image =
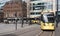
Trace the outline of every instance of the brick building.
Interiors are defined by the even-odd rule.
[[[1,7],[0,10],[0,22],[3,22],[4,15],[3,11],[3,7]]]
[[[21,1],[12,1],[12,0],[8,2],[7,1],[3,8],[4,16],[4,18],[12,17],[16,17],[17,14],[17,17],[22,17],[22,16],[26,17],[27,15],[27,8],[26,10],[27,6],[26,3]]]

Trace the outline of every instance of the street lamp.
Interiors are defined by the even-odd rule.
[[[23,27],[23,0],[21,4],[22,10],[22,22],[21,27]]]
[[[17,11],[15,14],[16,19],[15,17],[16,23],[15,29],[17,30]]]
[[[58,11],[58,0],[57,1],[57,13]]]

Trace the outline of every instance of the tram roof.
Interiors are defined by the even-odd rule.
[[[55,15],[52,13],[47,13],[43,14],[44,16],[53,17]]]

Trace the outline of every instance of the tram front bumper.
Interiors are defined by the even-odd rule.
[[[54,30],[55,29],[54,26],[44,26],[40,29],[45,30]]]

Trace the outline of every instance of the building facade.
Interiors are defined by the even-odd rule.
[[[3,10],[3,5],[0,9],[0,22],[3,22],[4,15]]]
[[[56,12],[56,0],[29,0],[29,1],[25,0],[27,2],[27,6],[28,6],[27,8],[28,8],[28,10],[27,13],[28,15],[31,15],[29,14],[30,12],[29,12],[30,11],[30,8],[29,7],[30,7],[30,3],[35,2],[35,1],[40,1],[40,2],[42,1],[42,2],[44,2],[45,8],[43,12],[54,12],[55,13]],[[29,2],[29,3],[28,3]],[[29,4],[29,5],[28,4]]]
[[[27,12],[26,6],[27,7],[25,2],[19,1],[12,0],[14,1],[10,0],[12,1],[6,2],[6,4],[4,6],[3,10],[4,14],[4,18],[13,17],[22,17],[22,16],[26,17],[28,15],[26,14]]]
[[[27,4],[27,18],[29,18],[29,15],[30,11],[29,13],[30,9],[29,11],[30,5],[30,0],[24,0]]]
[[[35,18],[36,16],[36,18],[41,16],[41,11],[42,13],[45,8],[45,2],[37,0],[31,0],[30,3],[30,18]]]

